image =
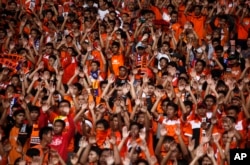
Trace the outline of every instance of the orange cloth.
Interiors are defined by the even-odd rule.
[[[22,157],[22,155],[16,151],[17,146],[18,147],[17,143],[18,133],[19,135],[19,130],[20,128],[14,126],[11,130],[10,133],[9,140],[12,147],[12,149],[10,151],[8,157],[9,155],[9,164],[14,164],[15,160],[20,157]],[[28,145],[29,142],[28,139],[24,145],[23,149],[23,153],[27,153],[26,152],[29,146]]]
[[[43,146],[40,144],[37,145],[31,148],[35,148],[38,149],[40,153],[40,157],[45,156],[43,157],[43,161],[42,165],[47,165],[48,163],[49,157],[49,153],[48,152],[46,153],[42,152],[45,150],[43,150]]]
[[[161,116],[160,116],[158,120],[158,122],[162,124],[164,123],[165,126],[167,130],[167,135],[173,137],[177,143],[179,142],[178,137],[175,132],[175,131],[177,127],[177,125],[180,125],[180,127],[182,135],[181,135],[183,140],[186,145],[188,145],[189,139],[190,138],[192,137],[192,133],[193,134],[191,125],[188,123],[182,123],[179,118],[178,120],[177,118],[176,118],[172,120],[168,119],[168,121],[165,117]]]
[[[106,130],[96,130],[96,137],[97,145],[99,148],[103,148],[103,144],[105,143],[106,139],[108,136],[108,131]]]
[[[121,54],[117,54],[119,55],[113,55],[111,59],[111,62],[112,66],[115,76],[119,76],[119,68],[120,66],[124,66],[125,62],[124,61],[124,56]]]
[[[238,39],[246,40],[248,38],[248,34],[250,27],[250,19],[248,16],[247,18],[243,18],[242,23],[237,22],[239,23],[237,23],[238,33],[237,32],[238,36]]]
[[[206,17],[204,16],[200,16],[190,15],[188,18],[188,20],[192,22],[194,25],[194,29],[197,34],[199,38],[199,40],[200,40],[204,39],[205,29],[204,23],[205,25]]]

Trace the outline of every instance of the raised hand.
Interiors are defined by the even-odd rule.
[[[96,144],[96,137],[94,136],[90,136],[89,139],[89,144],[94,145],[92,144]]]
[[[93,101],[89,103],[89,107],[92,111],[95,107],[95,102]]]
[[[220,134],[217,134],[213,135],[213,140],[215,143],[219,143],[220,137],[221,137]]]
[[[9,153],[11,151],[12,147],[13,146],[9,143],[11,142],[6,142],[8,143],[3,144],[3,149],[5,153]]]
[[[42,110],[44,113],[48,111],[50,109],[50,105],[47,103],[45,104],[43,104],[42,109]]]
[[[208,157],[213,158],[214,158],[214,151],[212,147],[208,147],[207,152]]]
[[[191,89],[190,85],[186,85],[185,88],[186,91],[190,92],[191,90]]]
[[[112,155],[110,155],[106,157],[106,161],[107,165],[113,165],[114,161],[114,156]]]
[[[146,139],[146,132],[144,127],[143,129],[141,129],[140,133],[139,131],[139,136],[141,140],[145,141]]]
[[[130,134],[130,130],[129,132],[128,129],[125,125],[122,129],[122,136],[123,138],[127,138]]]
[[[162,136],[166,136],[167,134],[167,130],[165,126],[166,125],[162,125],[160,131],[160,135]]]
[[[175,130],[176,135],[179,136],[181,135],[181,131],[180,126],[178,123],[177,126]]]
[[[113,145],[117,144],[116,143],[116,137],[112,135],[109,139],[109,142]]]
[[[190,141],[188,145],[188,149],[191,153],[194,149],[195,145],[195,139],[194,139]]]
[[[115,78],[114,74],[110,74],[108,78],[108,83],[111,84],[115,82]]]
[[[86,137],[83,136],[80,140],[79,143],[79,147],[84,148],[88,145],[88,140],[87,142]]]
[[[74,152],[71,156],[70,161],[73,165],[76,165],[78,162],[79,158],[77,154],[75,153]]]
[[[196,155],[197,157],[201,157],[205,154],[204,151],[203,146],[198,146],[196,150]]]
[[[77,67],[76,66],[74,74],[77,76],[78,74],[79,76],[80,70],[80,69],[81,68]]]

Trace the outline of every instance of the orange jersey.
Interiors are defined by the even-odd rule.
[[[124,66],[125,62],[124,61],[124,56],[121,54],[117,54],[119,55],[113,55],[111,59],[111,62],[112,66],[115,76],[119,76],[119,68],[120,66]]]
[[[204,37],[205,30],[204,30],[205,28],[204,24],[205,26],[206,17],[204,16],[200,16],[190,15],[188,19],[194,24],[194,29],[197,34],[199,38],[199,40],[203,39]]]
[[[241,23],[238,22],[237,24],[238,32],[238,39],[246,40],[248,36],[248,34],[250,27],[250,18],[248,17],[245,18],[244,17]]]

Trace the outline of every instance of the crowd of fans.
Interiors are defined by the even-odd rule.
[[[241,149],[250,148],[250,37],[250,1],[237,0],[102,0],[0,0],[0,158],[0,165],[66,165],[187,165],[230,165],[230,149]]]

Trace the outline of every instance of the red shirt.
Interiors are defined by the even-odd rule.
[[[70,142],[71,139],[73,138],[74,134],[75,127],[72,117],[68,117],[69,124],[69,128],[68,132],[64,133],[60,135],[55,135],[53,136],[51,144],[50,143],[51,148],[55,149],[60,155],[65,162],[67,159],[67,152],[68,146]]]

